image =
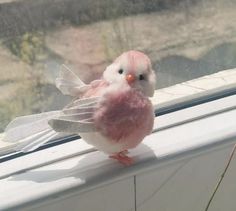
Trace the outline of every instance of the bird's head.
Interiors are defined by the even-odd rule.
[[[155,88],[155,74],[152,68],[150,59],[144,54],[138,51],[128,51],[119,56],[112,64],[107,67],[103,74],[104,79],[110,83],[112,84],[119,83],[127,84],[128,85],[132,88],[139,90],[145,95],[151,97],[153,96]]]

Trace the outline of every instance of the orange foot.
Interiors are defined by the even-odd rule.
[[[128,154],[130,152],[127,150],[125,150],[120,153],[124,154]]]
[[[128,166],[134,163],[134,161],[130,156],[129,158],[126,154],[129,152],[126,150],[124,151],[123,151],[113,155],[110,155],[109,157],[116,160],[122,164],[126,166]]]

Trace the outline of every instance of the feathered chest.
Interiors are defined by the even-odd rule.
[[[99,102],[98,107],[94,114],[94,122],[97,130],[103,135],[111,139],[111,140],[118,141],[125,138],[130,136],[135,133],[136,134],[141,134],[137,136],[143,136],[143,137],[151,132],[153,126],[154,116],[152,104],[148,98],[144,96],[141,92],[134,90],[130,89],[123,92],[118,91],[105,94],[102,100]]]

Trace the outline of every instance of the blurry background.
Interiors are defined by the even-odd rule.
[[[100,76],[107,64],[124,51],[134,49],[142,51],[150,57],[158,76],[156,87],[158,89],[225,69],[236,67],[236,0],[118,0],[0,0],[0,129],[1,133],[9,121],[18,116],[61,108],[71,99],[63,95],[54,87],[54,80],[58,73],[61,64],[65,63],[84,80],[88,82]]]

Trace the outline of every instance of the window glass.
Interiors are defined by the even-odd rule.
[[[132,49],[143,51],[151,58],[154,68],[158,75],[156,88],[162,88],[225,69],[236,67],[236,44],[235,40],[236,28],[236,4],[234,0],[152,0],[148,1],[142,0],[119,1],[113,0],[61,0],[57,1],[47,0],[0,0],[0,86],[1,90],[0,101],[0,132],[2,132],[7,124],[17,116],[24,115],[62,108],[65,104],[69,102],[70,98],[61,94],[53,84],[62,63],[67,64],[82,79],[87,82],[100,77],[105,67],[117,56],[123,52]]]

